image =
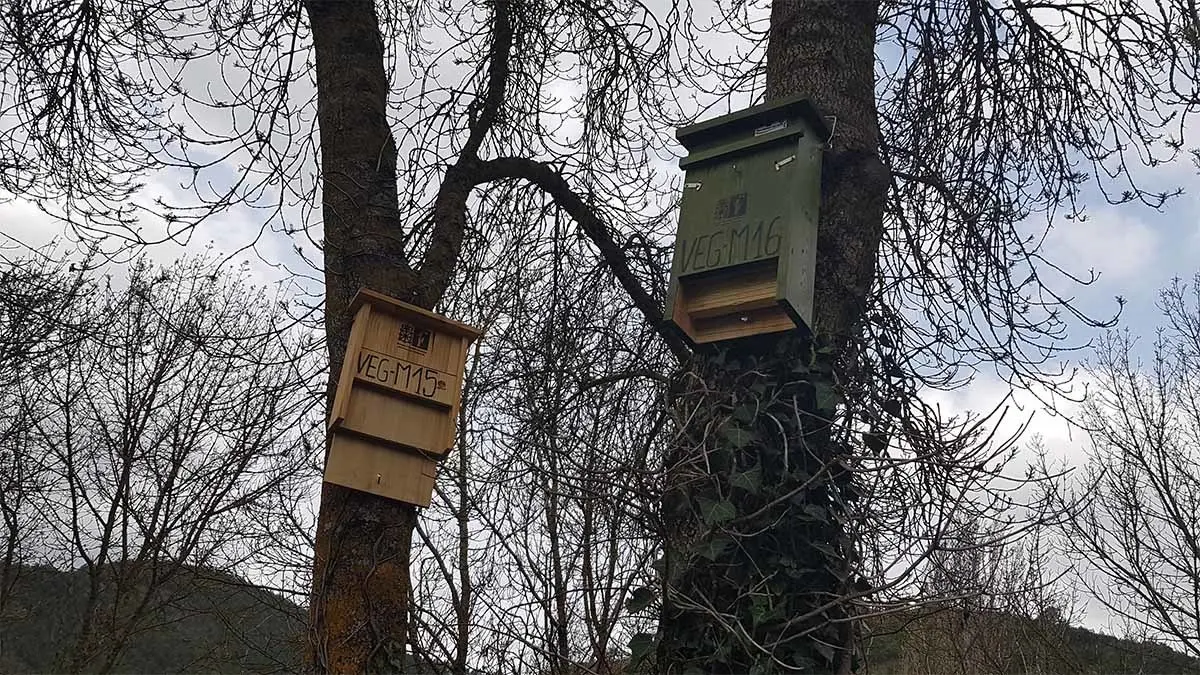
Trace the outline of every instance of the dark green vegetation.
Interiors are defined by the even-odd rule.
[[[172,599],[164,610],[146,618],[110,673],[295,673],[301,671],[308,610],[280,595],[219,571],[189,568],[161,592]],[[0,674],[61,673],[78,633],[89,580],[84,569],[64,572],[47,567],[21,567],[14,593],[7,607],[0,614]],[[414,675],[452,672],[444,666],[411,663],[405,672]],[[467,675],[482,675],[477,671],[468,671]]]
[[[227,574],[189,568],[161,592],[173,598],[164,609],[145,618],[117,661],[114,673],[165,673],[296,672],[301,662],[305,610],[286,599]],[[84,569],[62,572],[46,567],[23,567],[12,598],[0,618],[0,673],[59,672],[78,633],[87,593],[88,577]]]
[[[675,672],[665,664],[676,664],[680,673],[763,673],[760,647],[787,635],[786,662],[819,672],[836,672],[839,647],[852,654],[853,638],[845,604],[831,600],[827,589],[836,587],[844,598],[855,594],[854,551],[841,526],[859,496],[848,472],[822,452],[835,444],[828,421],[833,417],[837,396],[828,382],[832,367],[827,351],[804,340],[778,340],[771,336],[739,353],[732,348],[708,353],[695,377],[682,378],[675,396],[684,432],[677,441],[678,452],[668,460],[670,488],[663,507],[667,546],[663,576],[666,600],[661,610],[663,626],[657,665],[665,672]],[[630,642],[636,657],[642,656],[644,642]],[[789,524],[766,537],[780,522]],[[723,618],[714,622],[706,610]]]
[[[868,626],[874,634],[865,645],[868,667],[864,672],[874,675],[911,675],[935,673],[1039,675],[1043,674],[1110,675],[1129,673],[1166,674],[1200,673],[1200,662],[1159,643],[1118,638],[1069,625],[1052,615],[1033,619],[996,611],[964,612],[957,608],[924,615],[902,614],[884,618]]]
[[[937,673],[1028,674],[1200,673],[1200,663],[1163,645],[1118,638],[1071,626],[1053,619],[1022,619],[996,612],[966,614],[956,609],[930,615],[889,617],[871,626],[876,635],[864,645],[867,657],[866,673],[889,675]],[[274,593],[224,573],[190,568],[169,591],[178,598],[166,610],[148,620],[116,663],[115,673],[265,673],[298,672],[301,664],[305,609]],[[23,567],[13,600],[0,617],[0,673],[59,672],[66,652],[78,630],[78,620],[86,593],[87,576],[82,571],[62,572],[46,567]],[[412,673],[440,672],[427,666],[407,670]]]

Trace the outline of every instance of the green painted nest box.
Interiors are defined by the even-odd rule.
[[[679,163],[686,172],[666,309],[666,318],[694,343],[708,343],[765,333],[811,328],[820,190],[821,154],[831,132],[819,112],[808,99],[793,98],[764,104],[677,130],[677,138],[690,154]]]

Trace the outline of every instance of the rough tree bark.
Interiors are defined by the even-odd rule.
[[[367,287],[432,310],[438,304],[450,283],[461,250],[471,189],[489,181],[522,178],[549,183],[577,208],[583,204],[562,180],[539,163],[515,158],[481,162],[479,152],[503,105],[514,31],[509,2],[494,2],[487,84],[457,161],[446,170],[433,205],[433,229],[419,267],[415,267],[404,251],[397,193],[397,151],[387,117],[388,81],[384,67],[385,53],[373,0],[304,0],[315,50],[321,154],[326,285],[326,332],[330,359],[329,402],[340,370],[352,320],[347,307],[358,289]],[[408,633],[411,541],[416,521],[415,507],[324,483],[315,546],[313,590],[310,600],[310,666],[320,672],[404,672]],[[620,252],[609,238],[599,244],[607,259]],[[594,238],[608,235],[593,215],[590,221]],[[624,282],[638,288],[625,265]],[[611,258],[614,266],[624,265],[623,259]]]
[[[657,670],[672,673],[850,672],[854,667],[854,621],[846,601],[853,594],[856,544],[847,537],[844,523],[855,497],[852,479],[840,461],[845,452],[830,432],[839,392],[835,385],[852,377],[857,328],[864,316],[881,240],[888,174],[879,156],[879,133],[874,94],[875,2],[777,0],[773,3],[767,61],[767,100],[803,94],[834,119],[834,134],[824,158],[815,299],[815,341],[799,335],[763,336],[697,352],[688,371],[676,380],[674,405],[680,433],[669,452],[664,518],[666,549]]]
[[[413,273],[401,247],[396,177],[397,153],[387,118],[388,83],[384,69],[384,47],[373,0],[305,0],[315,51],[323,188],[324,250],[326,293],[325,316],[330,365],[330,396],[341,366],[350,325],[349,302],[360,287],[367,287],[404,299],[419,300]],[[415,507],[324,482],[316,537],[313,594],[310,600],[310,666],[322,672],[402,671],[407,636],[410,548],[416,516]]]
[[[853,341],[873,282],[883,229],[883,213],[889,182],[888,172],[879,155],[880,136],[875,97],[874,51],[878,2],[840,2],[836,0],[774,0],[766,67],[766,100],[803,94],[809,97],[825,115],[833,117],[834,134],[824,158],[814,307],[816,332],[830,340],[835,350],[845,350]]]

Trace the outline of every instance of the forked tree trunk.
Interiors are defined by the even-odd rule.
[[[384,68],[384,49],[373,0],[304,0],[315,49],[323,190],[326,336],[330,359],[330,397],[343,360],[351,319],[347,306],[357,290],[365,286],[406,300],[418,297],[415,280],[401,247],[396,175],[397,154],[388,121],[386,104],[389,87]],[[313,591],[310,601],[310,666],[318,672],[402,672],[407,638],[410,549],[416,514],[413,506],[327,483],[323,484],[316,540]]]
[[[855,496],[851,477],[840,461],[845,452],[831,437],[829,423],[835,411],[834,368],[845,382],[857,331],[875,272],[889,177],[878,155],[879,135],[874,93],[875,2],[776,0],[773,6],[767,68],[767,100],[803,94],[833,120],[834,135],[824,158],[815,299],[816,344],[801,335],[761,336],[698,351],[688,372],[676,382],[674,405],[680,433],[669,453],[664,518],[666,537],[662,616],[656,662],[659,673],[706,673],[847,672],[853,668],[853,616],[841,599],[849,590],[856,546],[845,533],[845,516]]]
[[[837,456],[819,414],[829,412],[829,357],[815,355],[811,344],[795,336],[740,345],[730,352],[698,355],[695,373],[703,380],[721,380],[722,388],[680,391],[680,405],[697,400],[710,418],[736,419],[728,438],[709,437],[700,426],[687,428],[675,456],[683,461],[673,472],[677,510],[669,509],[668,578],[676,577],[664,611],[662,664],[679,673],[687,663],[707,672],[733,672],[748,664],[772,666],[762,649],[790,662],[810,662],[824,670],[845,662],[846,630],[824,627],[826,620],[845,618],[840,607],[821,608],[840,593],[846,580],[838,575],[850,550],[838,524],[845,477],[829,470]],[[399,239],[395,149],[387,119],[383,47],[373,0],[304,0],[315,44],[322,160],[327,334],[332,375],[339,373],[349,326],[348,303],[359,287],[366,286],[428,306],[437,301],[408,266]],[[768,98],[805,93],[838,122],[831,149],[826,155],[816,295],[818,332],[843,352],[859,318],[874,271],[887,178],[879,159],[873,87],[875,3],[777,1],[772,16],[772,38],[768,55]],[[413,507],[325,484],[318,527],[311,619],[313,633],[312,664],[316,670],[343,672],[401,670],[407,634],[408,567],[415,514]],[[730,521],[745,523],[767,519],[773,527],[714,546]],[[743,497],[728,514],[729,489],[765,492],[787,497],[750,510],[756,499]],[[705,608],[678,603],[689,587],[709,592]],[[727,455],[724,468],[708,461],[697,474],[696,449]],[[728,566],[730,551],[750,553],[749,566]],[[713,570],[722,570],[726,584],[709,589]],[[681,489],[684,479],[698,481],[693,495]],[[770,558],[772,550],[788,550],[787,560]],[[752,638],[730,644],[722,634]],[[827,564],[806,567],[818,553]],[[781,590],[765,588],[787,577]],[[708,546],[699,559],[694,545]],[[778,637],[804,635],[780,644]]]

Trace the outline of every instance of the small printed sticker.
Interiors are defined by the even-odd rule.
[[[745,215],[747,210],[747,197],[746,193],[739,193],[727,198],[719,199],[715,207],[714,216],[717,220],[723,220],[741,217]]]
[[[781,120],[755,129],[754,134],[755,137],[761,136],[787,128],[788,124],[788,120]]]
[[[417,327],[405,322],[400,324],[397,340],[397,347],[414,349],[419,351],[426,352],[429,350],[432,340],[432,335],[431,331]]]

